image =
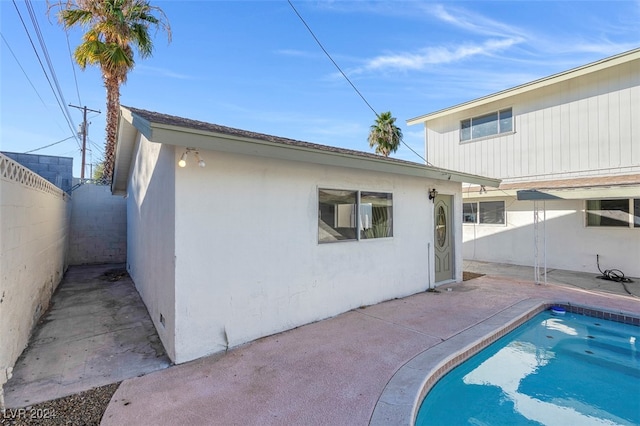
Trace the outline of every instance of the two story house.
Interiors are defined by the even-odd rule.
[[[538,80],[408,120],[409,125],[421,124],[425,126],[426,161],[437,167],[502,179],[498,188],[466,184],[462,187],[463,259],[533,266],[544,255],[546,267],[599,273],[598,262],[601,269],[620,269],[626,276],[640,277],[640,49],[635,49]]]

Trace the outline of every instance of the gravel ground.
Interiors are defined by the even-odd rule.
[[[115,383],[65,397],[18,409],[7,409],[0,413],[0,425],[22,426],[27,425],[57,426],[61,425],[68,426],[88,426],[99,425],[102,417],[112,396],[121,383]]]

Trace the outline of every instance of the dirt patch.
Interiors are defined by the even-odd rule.
[[[480,277],[484,276],[485,274],[474,273],[472,272],[463,271],[463,281],[466,281],[474,279]]]
[[[111,269],[104,272],[100,278],[103,280],[107,281],[112,282],[118,281],[129,276],[127,271],[123,268],[118,268],[116,269]]]
[[[73,395],[17,409],[6,409],[4,413],[0,413],[0,425],[10,425],[14,426],[33,425],[52,426],[65,425],[79,425],[88,426],[99,425],[103,415],[112,397],[120,383],[117,383],[99,387]]]

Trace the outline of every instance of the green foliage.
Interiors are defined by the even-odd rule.
[[[370,128],[370,133],[368,139],[370,147],[375,147],[375,152],[388,157],[391,152],[396,152],[401,142],[403,137],[401,129],[395,125],[396,118],[392,116],[391,112],[385,112],[377,116],[376,121]]]
[[[92,179],[96,181],[102,182],[104,179],[104,160],[95,165],[95,169],[93,170],[93,174]]]
[[[133,46],[142,58],[149,57],[153,50],[153,42],[149,34],[150,26],[156,26],[166,30],[170,39],[171,35],[169,26],[161,9],[150,5],[147,0],[77,0],[68,2],[58,14],[60,21],[66,29],[78,26],[86,28],[82,43],[78,45],[74,53],[74,58],[83,70],[88,65],[96,65],[101,68],[105,81],[108,77],[117,78],[118,84],[125,82],[127,73],[132,69],[135,63]],[[159,14],[161,18],[155,17],[153,13]]]
[[[60,0],[49,4],[50,8],[59,7],[58,19],[64,28],[81,27],[85,29],[82,41],[74,50],[74,58],[81,68],[85,69],[87,65],[92,65],[100,68],[107,93],[105,157],[103,178],[108,181],[112,178],[115,159],[115,151],[120,103],[120,86],[126,82],[127,75],[135,66],[134,48],[141,58],[149,57],[153,50],[153,43],[149,33],[150,28],[164,29],[171,41],[171,30],[163,11],[159,7],[151,6],[148,0]]]

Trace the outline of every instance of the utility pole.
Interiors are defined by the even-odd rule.
[[[86,166],[86,145],[87,125],[88,127],[87,120],[87,111],[95,112],[98,113],[102,113],[98,110],[88,109],[86,106],[82,107],[69,104],[70,107],[72,107],[83,110],[83,115],[82,134],[83,138],[82,145],[82,158],[81,175],[81,179],[84,179],[85,170]]]

